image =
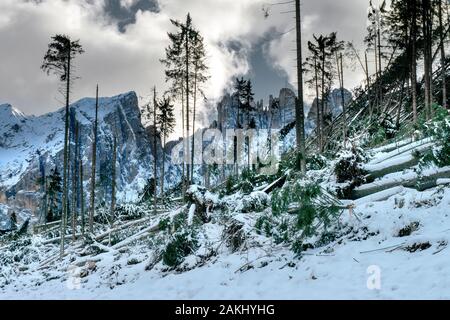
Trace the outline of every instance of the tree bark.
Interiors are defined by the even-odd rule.
[[[302,49],[301,26],[301,11],[300,0],[296,0],[296,38],[297,60],[297,78],[298,94],[296,106],[296,128],[297,148],[301,155],[300,164],[300,169],[303,174],[307,173],[306,172],[306,155],[305,140],[304,117],[303,85],[302,55]]]
[[[412,98],[413,118],[415,125],[418,121],[417,106],[417,48],[416,44],[417,36],[417,0],[412,0],[412,12],[411,39],[412,43],[411,48],[411,94]]]
[[[95,199],[96,177],[96,160],[97,154],[98,122],[98,104],[99,100],[98,93],[98,84],[96,90],[96,99],[95,112],[94,129],[94,133],[92,149],[92,156],[91,175],[90,196],[89,227],[89,231],[92,235],[93,231],[93,226],[95,210]]]
[[[117,152],[117,139],[115,135],[114,134],[113,143],[112,172],[112,176],[111,195],[111,199],[110,220],[110,225],[112,226],[114,222],[114,215],[116,204],[116,172]]]
[[[193,180],[194,176],[194,159],[195,139],[195,130],[196,110],[197,90],[197,66],[195,66],[194,79],[194,89],[193,96],[194,94],[193,109],[193,119],[192,128],[193,136],[192,134],[191,159],[191,181]]]
[[[85,232],[85,211],[84,194],[83,175],[83,164],[81,160],[80,161],[79,171],[80,177],[79,176],[80,190],[80,207],[81,227],[82,235],[84,238]]]
[[[156,112],[157,107],[156,94],[156,87],[154,87],[153,106],[153,139],[154,159],[154,205],[153,203],[154,209],[153,211],[155,215],[156,213],[157,199],[157,141],[156,137],[157,133]]]
[[[440,30],[439,34],[440,38],[440,46],[441,60],[441,64],[442,98],[442,105],[444,108],[448,108],[447,100],[446,79],[446,70],[445,66],[446,55],[445,57],[444,33],[442,5],[442,0],[438,0],[438,4],[439,26]]]
[[[78,156],[78,149],[79,129],[79,125],[77,121],[75,119],[75,138],[74,136],[75,144],[74,157],[73,161],[72,170],[72,208],[71,212],[72,216],[72,240],[74,243],[76,239],[77,211],[77,180],[78,182],[77,176],[78,170],[77,166]]]
[[[68,174],[67,170],[68,162],[68,156],[67,152],[68,148],[69,122],[69,112],[70,90],[71,52],[71,46],[70,42],[69,42],[66,81],[66,96],[65,119],[65,132],[64,145],[63,176],[63,197],[62,202],[63,210],[61,222],[61,227],[60,256],[61,260],[64,255],[65,236],[66,226],[67,213],[68,191]]]
[[[318,147],[319,153],[322,149],[321,136],[321,125],[320,118],[321,120],[320,114],[319,95],[318,76],[318,72],[317,59],[318,58],[314,57],[315,81],[316,97],[316,113],[317,111],[316,120],[316,127],[317,135]]]
[[[190,61],[189,56],[190,49],[189,47],[189,43],[190,27],[187,22],[186,27],[185,52],[186,55],[185,60],[185,74],[186,96],[186,120],[187,138],[189,142],[190,137],[189,120],[189,96],[190,98],[189,81],[190,77],[189,76],[189,65]],[[188,160],[187,169],[187,181],[189,185],[190,183],[190,165]],[[187,143],[187,156],[189,160],[189,143]]]
[[[165,153],[166,139],[165,128],[166,130],[165,124],[162,124],[163,126],[162,132],[163,138],[162,154],[161,179],[161,197],[163,200],[164,196],[164,188],[165,170],[165,158],[166,154]]]

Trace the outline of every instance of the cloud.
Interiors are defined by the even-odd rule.
[[[292,28],[294,21],[289,14],[283,16],[273,9],[266,20],[261,9],[266,0],[159,0],[61,0],[43,0],[37,1],[15,0],[0,0],[0,42],[2,49],[0,68],[0,102],[8,102],[27,113],[41,114],[55,109],[63,104],[58,91],[57,78],[47,76],[39,69],[51,35],[63,33],[81,41],[86,53],[76,59],[76,72],[80,78],[74,85],[71,100],[94,95],[95,85],[99,83],[101,96],[109,96],[135,89],[143,102],[149,99],[152,87],[156,85],[159,92],[165,91],[164,71],[159,59],[164,57],[164,49],[168,44],[167,32],[174,29],[170,22],[171,18],[183,20],[190,11],[196,28],[200,30],[205,39],[211,78],[205,91],[210,101],[208,108],[231,84],[233,77],[248,73],[251,67],[250,55],[254,46],[264,40],[267,35],[279,34]],[[356,34],[354,23],[359,20],[341,18],[357,12],[360,0],[323,1],[304,2],[304,34],[333,31],[333,25],[343,25],[339,34],[346,36]],[[294,48],[292,32],[284,36],[268,39],[265,52],[269,61],[288,75],[291,82],[295,82],[295,55],[289,50]]]

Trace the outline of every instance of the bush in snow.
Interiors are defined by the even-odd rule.
[[[391,115],[385,112],[378,118],[381,119],[370,126],[369,133],[372,138],[370,139],[369,146],[375,146],[385,142],[387,140],[394,138],[397,133],[398,133],[398,129],[396,124]]]
[[[299,253],[310,247],[307,243],[308,238],[316,236],[320,238],[322,234],[330,232],[330,227],[334,225],[338,218],[340,210],[333,202],[329,195],[326,195],[319,186],[313,183],[304,183],[297,181],[286,184],[282,189],[275,191],[272,197],[272,215],[263,215],[257,221],[255,227],[259,233],[273,237],[277,243],[290,243],[295,253]]]
[[[439,106],[435,106],[435,116],[431,121],[425,122],[423,126],[425,134],[433,137],[437,143],[436,147],[426,153],[423,157],[421,161],[421,166],[424,166],[433,163],[438,166],[442,167],[450,165],[450,116],[447,110]]]
[[[219,200],[217,195],[210,192],[205,188],[201,186],[195,185],[191,185],[186,192],[186,198],[189,203],[195,204],[195,212],[196,216],[200,218],[204,223],[208,222],[209,218],[208,212],[209,212],[218,204]]]
[[[243,223],[233,219],[230,224],[225,227],[223,231],[222,237],[232,252],[235,252],[242,248],[245,242],[246,238],[245,233],[243,229]]]
[[[362,165],[367,159],[363,149],[356,144],[355,142],[350,140],[349,143],[346,143],[344,148],[340,151],[337,156],[337,160],[334,168],[334,172],[336,176],[338,183],[343,183],[349,181],[354,181],[362,178],[365,174]]]
[[[346,183],[346,185],[337,189],[338,195],[342,198],[347,198],[349,194],[355,187],[359,186],[365,182],[365,177],[366,173],[363,167],[363,163],[368,160],[363,150],[354,140],[349,140],[349,142],[345,144],[344,148],[338,153],[336,162],[334,168],[334,172],[338,183]]]
[[[185,257],[191,254],[196,250],[197,246],[197,242],[193,236],[189,232],[185,231],[183,232],[177,233],[172,236],[171,239],[166,246],[162,254],[162,259],[165,264],[170,267],[177,267],[183,262]]]
[[[261,212],[268,207],[269,202],[269,198],[267,194],[264,192],[260,191],[256,191],[251,193],[243,198],[240,204],[239,206],[238,204],[237,210],[243,213],[257,212]]]

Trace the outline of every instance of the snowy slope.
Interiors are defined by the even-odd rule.
[[[248,251],[232,253],[225,247],[205,265],[182,273],[166,272],[160,265],[149,271],[144,270],[151,258],[153,249],[145,244],[133,246],[123,254],[113,252],[104,254],[104,259],[96,264],[96,269],[85,278],[76,278],[67,260],[55,269],[39,272],[32,269],[20,271],[11,279],[11,283],[0,288],[0,298],[5,299],[160,299],[450,299],[450,273],[448,243],[450,239],[450,189],[441,187],[424,192],[406,189],[401,193],[384,201],[364,203],[355,209],[361,221],[347,212],[340,218],[347,231],[345,235],[325,247],[309,250],[299,259],[286,247],[274,245],[270,239],[256,235],[250,231],[258,214],[235,214],[234,218],[247,224],[250,247]],[[209,238],[211,246],[220,247],[222,228],[213,222],[203,225],[204,234]],[[368,288],[373,270],[380,271],[380,289]],[[419,226],[409,235],[399,236],[400,230],[416,222]],[[186,269],[199,262],[199,256],[192,255],[185,260]],[[420,244],[423,250],[415,248]]]
[[[64,120],[65,109],[39,116],[27,116],[9,105],[0,105],[0,202],[13,206],[17,206],[19,210],[26,204],[27,209],[35,211],[38,204],[37,195],[33,197],[31,193],[38,191],[39,185],[35,182],[40,176],[49,174],[56,166],[62,172],[64,129]],[[117,162],[118,174],[117,183],[119,200],[131,201],[137,198],[139,193],[143,188],[152,171],[153,165],[153,152],[149,137],[141,123],[141,116],[137,98],[135,92],[129,92],[115,97],[99,99],[99,118],[97,172],[106,176],[110,176],[110,171],[104,171],[110,166],[113,136],[117,136],[118,146],[118,153]],[[76,119],[80,124],[80,136],[82,160],[85,167],[84,178],[87,188],[90,175],[90,165],[92,154],[93,123],[95,118],[95,98],[85,98],[70,105],[71,119]],[[168,178],[174,180],[167,165],[168,171]],[[69,129],[74,133],[74,120]],[[25,191],[27,199],[22,199]]]

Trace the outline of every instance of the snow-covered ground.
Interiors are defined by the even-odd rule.
[[[223,246],[218,255],[210,258],[203,266],[199,265],[200,258],[194,255],[188,256],[184,262],[186,269],[197,265],[193,269],[180,273],[165,270],[160,263],[149,271],[144,270],[152,255],[153,247],[149,244],[140,243],[123,253],[114,252],[104,253],[103,258],[87,276],[82,278],[77,276],[78,270],[70,268],[70,258],[54,263],[52,268],[39,271],[33,270],[37,266],[32,264],[28,270],[15,270],[10,283],[0,288],[0,299],[450,299],[450,252],[447,246],[450,239],[450,187],[441,186],[424,192],[406,189],[384,201],[374,202],[359,201],[351,216],[347,210],[341,217],[342,226],[346,231],[343,236],[327,246],[306,251],[301,258],[296,258],[289,248],[274,244],[271,239],[252,233],[252,227],[258,214],[237,214],[234,218],[245,223],[249,239],[249,249],[234,253]],[[221,246],[222,226],[213,221],[202,226],[203,234],[208,240],[210,246]],[[407,226],[412,226],[410,235],[405,231]]]

